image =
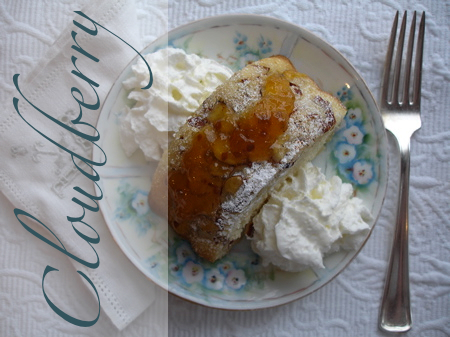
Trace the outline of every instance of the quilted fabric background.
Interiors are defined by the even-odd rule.
[[[410,277],[414,327],[406,336],[442,337],[450,335],[450,173],[450,42],[450,5],[449,1],[417,0],[342,0],[279,0],[275,1],[255,0],[169,0],[168,15],[169,29],[209,16],[234,13],[251,13],[271,16],[297,24],[315,33],[339,50],[358,70],[374,94],[378,98],[386,47],[395,10],[425,10],[427,15],[422,98],[422,128],[412,138],[410,206]],[[169,335],[178,337],[269,336],[386,336],[377,329],[378,312],[393,231],[398,167],[396,148],[390,140],[390,179],[384,207],[370,240],[349,267],[328,285],[308,297],[280,307],[248,312],[231,312],[205,308],[169,295]],[[72,326],[53,313],[41,295],[42,266],[55,264],[65,257],[55,255],[51,248],[30,237],[16,221],[8,200],[0,193],[0,336],[152,336],[158,334],[157,328],[148,324],[154,308],[149,308],[120,332],[104,314],[95,326],[85,329]],[[73,12],[87,4],[88,0],[26,1],[1,0],[0,8],[0,103],[12,98],[15,89],[11,80],[15,73],[28,74],[34,66],[72,18]],[[67,277],[51,285],[56,293],[64,293],[75,314],[96,306],[95,299],[81,280]],[[149,19],[149,11],[159,11],[164,4],[163,0],[136,0],[136,28],[142,48],[161,34],[157,23]]]

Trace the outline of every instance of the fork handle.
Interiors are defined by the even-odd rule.
[[[386,277],[384,293],[381,306],[379,323],[381,330],[392,332],[404,332],[410,330],[412,322],[411,320],[410,301],[408,247],[408,210],[409,188],[410,164],[410,148],[409,141],[405,144],[399,143],[401,159],[400,168],[400,180],[398,200],[398,207],[395,231],[389,264]]]

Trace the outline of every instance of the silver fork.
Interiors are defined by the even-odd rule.
[[[411,318],[409,280],[408,243],[408,208],[410,164],[410,139],[413,133],[421,127],[420,110],[422,61],[425,25],[425,12],[422,13],[417,41],[412,89],[410,83],[416,23],[416,11],[414,13],[411,25],[407,49],[405,65],[402,69],[402,60],[407,14],[404,13],[399,35],[394,67],[391,73],[391,66],[394,52],[399,13],[397,12],[395,17],[386,58],[380,105],[385,126],[397,139],[400,152],[400,178],[396,224],[390,259],[386,277],[384,293],[380,309],[379,326],[381,330],[392,332],[401,332],[408,331],[412,324]]]

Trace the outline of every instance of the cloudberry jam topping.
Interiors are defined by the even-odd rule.
[[[194,137],[192,147],[184,153],[181,167],[169,173],[169,201],[174,211],[171,215],[178,224],[188,223],[192,217],[200,214],[208,216],[214,214],[224,198],[235,193],[243,183],[241,176],[232,176],[233,171],[237,166],[248,165],[254,162],[275,161],[272,145],[287,130],[289,118],[294,109],[295,98],[288,79],[283,75],[275,74],[268,76],[260,101],[244,113],[238,114],[228,108],[224,102],[218,102],[209,114],[204,123]],[[204,222],[202,230],[215,232],[214,223]],[[190,226],[179,226],[187,229]]]

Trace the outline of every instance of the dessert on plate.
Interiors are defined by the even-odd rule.
[[[321,90],[311,78],[298,72],[288,59],[282,56],[274,56],[253,63],[240,70],[212,93],[178,131],[164,153],[153,178],[149,199],[150,206],[161,213],[167,214],[169,223],[176,233],[189,241],[197,254],[211,262],[223,257],[250,227],[253,218],[267,200],[270,192],[294,169],[313,159],[322,149],[344,117],[346,110],[337,98]]]

